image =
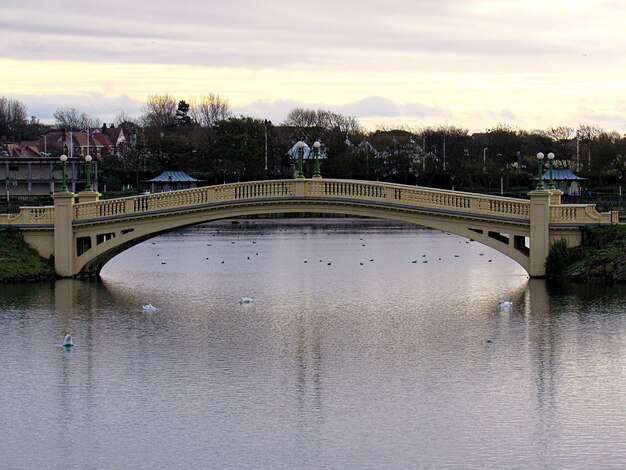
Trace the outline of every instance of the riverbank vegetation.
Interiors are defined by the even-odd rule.
[[[0,282],[4,283],[13,282],[22,282],[52,280],[55,278],[54,270],[50,262],[38,255],[36,251],[28,245],[24,241],[19,230],[6,227],[0,227]]]
[[[613,225],[587,229],[583,233],[583,243],[577,247],[570,248],[562,238],[551,245],[546,265],[547,278],[579,282],[626,283],[626,225]]]

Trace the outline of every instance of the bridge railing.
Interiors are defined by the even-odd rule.
[[[32,225],[45,225],[54,224],[54,206],[45,206],[41,207],[22,207],[19,213],[15,214],[9,214],[0,219],[0,224]]]
[[[75,204],[75,219],[80,220],[113,216],[130,215],[154,211],[190,207],[211,203],[252,200],[301,197],[313,197],[364,200],[401,204],[418,208],[436,209],[504,217],[525,220],[529,219],[529,201],[418,187],[408,187],[404,185],[375,182],[325,179],[299,180],[292,179],[237,183],[137,196],[113,200]]]
[[[605,212],[601,213],[597,211],[596,206],[592,204],[581,205],[569,204],[563,204],[550,207],[550,222],[556,224],[588,224],[590,223],[605,224],[619,223],[619,213],[613,212]]]
[[[228,184],[91,202],[78,203],[74,205],[74,220],[85,220],[114,218],[145,213],[190,208],[217,203],[303,197],[366,201],[397,204],[404,206],[449,212],[498,217],[525,222],[530,220],[530,202],[526,200],[508,198],[386,183],[364,181],[321,179],[298,180],[290,179]],[[558,204],[551,207],[551,223],[611,223],[611,213],[598,213],[593,205]],[[17,216],[8,216],[7,223],[24,224],[54,224],[54,207],[43,207],[25,207]]]

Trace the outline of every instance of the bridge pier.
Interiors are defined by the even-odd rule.
[[[55,270],[57,274],[62,277],[73,277],[74,273],[74,263],[75,255],[74,236],[72,223],[74,216],[74,193],[68,192],[60,192],[53,195],[54,203],[54,256]]]
[[[530,238],[529,261],[529,275],[532,277],[544,277],[546,273],[545,264],[549,252],[550,244],[550,223],[551,217],[550,206],[560,204],[560,197],[562,192],[558,190],[536,190],[529,193],[530,201],[530,206],[529,210],[530,218]]]

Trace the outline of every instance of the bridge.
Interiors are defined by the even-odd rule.
[[[132,246],[162,233],[218,219],[267,214],[310,213],[343,214],[400,221],[433,228],[469,238],[500,251],[518,263],[533,277],[545,276],[545,262],[551,242],[563,238],[573,247],[581,243],[583,227],[618,223],[618,213],[599,213],[593,205],[561,203],[561,192],[553,189],[530,191],[528,200],[379,182],[314,178],[260,181],[219,185],[100,201],[100,194],[92,191],[75,194],[67,191],[54,193],[54,206],[40,207],[25,207],[16,215],[0,215],[0,225],[18,226],[27,242],[46,258],[53,257],[56,273],[62,277],[77,277],[97,275],[107,261]]]

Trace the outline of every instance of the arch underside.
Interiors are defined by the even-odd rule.
[[[436,229],[462,236],[498,250],[518,263],[528,272],[529,268],[528,242],[529,232],[529,222],[502,221],[449,212],[443,213],[425,208],[421,209],[359,201],[313,201],[305,199],[253,202],[243,202],[192,208],[164,213],[149,213],[102,222],[75,223],[74,230],[77,253],[74,272],[80,276],[97,274],[108,261],[118,254],[148,239],[173,230],[221,219],[269,214],[310,213],[348,215],[399,221]]]

